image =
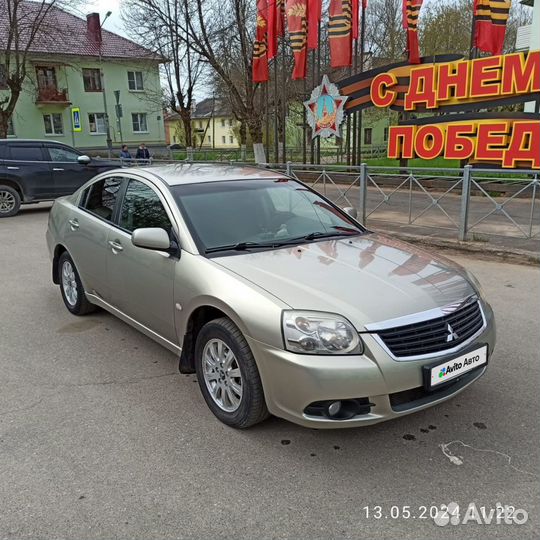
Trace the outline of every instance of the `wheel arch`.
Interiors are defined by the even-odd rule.
[[[17,191],[21,199],[21,201],[25,201],[25,196],[24,191],[20,183],[16,181],[2,177],[0,177],[0,185],[8,186]]]
[[[54,250],[52,266],[52,277],[53,283],[59,285],[60,281],[58,269],[58,262],[60,257],[62,253],[67,252],[67,248],[61,244],[57,244]]]
[[[239,329],[244,335],[246,330],[239,317],[228,306],[222,305],[221,301],[211,302],[206,302],[196,307],[191,311],[186,323],[184,336],[182,342],[182,350],[179,362],[179,371],[182,373],[195,373],[194,353],[196,340],[199,332],[204,325],[210,321],[224,317],[230,319]]]

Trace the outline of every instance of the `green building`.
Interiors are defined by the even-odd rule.
[[[98,150],[107,148],[107,131],[116,154],[122,142],[134,147],[143,142],[150,146],[165,146],[165,138],[159,70],[159,64],[164,60],[146,49],[123,37],[102,29],[99,14],[90,13],[85,20],[54,7],[49,16],[50,22],[61,29],[56,40],[37,40],[31,49],[27,78],[13,115],[9,131],[9,137],[42,139],[51,138],[82,149]]]

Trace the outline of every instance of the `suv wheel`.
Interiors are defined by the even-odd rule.
[[[58,275],[60,279],[60,287],[62,298],[66,307],[72,314],[80,316],[95,311],[96,307],[87,300],[83,286],[74,263],[72,259],[66,251],[59,257],[58,266]]]
[[[21,203],[21,199],[19,194],[16,190],[11,187],[3,185],[0,185],[0,218],[5,217],[9,217],[13,216],[17,214],[20,208]]]
[[[257,367],[250,349],[243,335],[229,318],[220,318],[209,322],[201,329],[197,337],[195,352],[195,360],[198,382],[205,401],[215,416],[224,423],[235,428],[247,428],[266,419],[269,415],[266,405],[262,385]]]

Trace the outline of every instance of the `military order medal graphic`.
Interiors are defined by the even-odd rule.
[[[340,128],[344,118],[344,105],[348,97],[340,95],[337,86],[329,81],[328,77],[324,75],[321,85],[313,89],[310,99],[304,102],[307,112],[307,119],[308,123],[312,129],[312,138],[319,136],[323,138],[327,138],[332,136],[341,137]]]

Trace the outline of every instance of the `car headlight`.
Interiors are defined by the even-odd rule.
[[[328,355],[333,354],[363,354],[363,343],[358,333],[351,323],[341,316],[330,313],[307,311],[285,310],[282,316],[282,323],[285,349],[296,353]]]

